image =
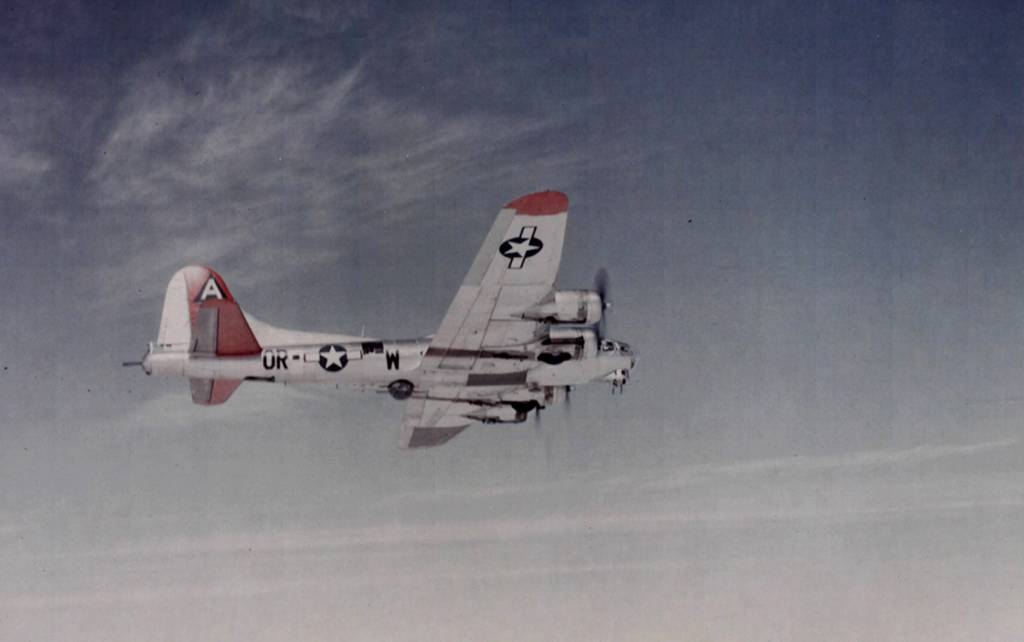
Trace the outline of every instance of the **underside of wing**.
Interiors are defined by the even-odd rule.
[[[447,442],[475,423],[491,424],[508,423],[519,423],[525,420],[528,412],[533,407],[523,393],[525,389],[522,384],[504,385],[491,385],[496,382],[487,382],[483,385],[457,386],[436,385],[422,397],[417,396],[406,401],[401,444],[403,448],[414,448],[436,446]]]

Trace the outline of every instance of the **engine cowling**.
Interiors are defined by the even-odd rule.
[[[561,290],[555,292],[551,299],[529,310],[524,317],[554,323],[586,325],[592,325],[597,323],[602,319],[603,307],[600,295],[596,291],[582,290]]]
[[[582,346],[596,341],[596,336],[593,330],[585,328],[570,328],[554,327],[549,330],[547,339],[544,342],[545,345],[578,345]]]
[[[494,406],[482,406],[472,412],[464,414],[463,416],[488,424],[501,423],[520,423],[525,421],[528,411],[521,408],[517,408],[512,404],[502,404]]]
[[[550,327],[547,338],[541,341],[542,346],[541,355],[550,354],[568,353],[575,358],[580,358],[594,356],[597,351],[597,338],[595,332],[588,328]],[[538,360],[545,361],[542,357],[538,357]]]

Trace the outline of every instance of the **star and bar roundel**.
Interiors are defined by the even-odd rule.
[[[499,248],[499,253],[509,259],[508,269],[521,269],[525,263],[527,259],[539,253],[543,247],[542,241],[536,237],[536,226],[523,226],[518,236],[504,241]]]
[[[336,372],[342,370],[348,363],[347,351],[343,346],[336,344],[323,346],[319,351],[319,365],[325,370],[329,372]]]

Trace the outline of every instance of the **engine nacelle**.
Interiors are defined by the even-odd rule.
[[[554,326],[549,328],[548,336],[540,342],[542,347],[537,360],[554,365],[568,359],[559,359],[556,363],[549,359],[548,355],[564,355],[576,359],[595,356],[597,352],[597,337],[595,332],[588,328],[571,328]]]
[[[596,335],[593,330],[585,328],[575,328],[553,327],[548,330],[548,337],[543,343],[546,345],[578,345],[582,346],[587,344],[596,342]]]
[[[533,307],[525,313],[523,317],[554,323],[589,325],[598,323],[601,319],[603,311],[603,305],[600,297],[597,292],[585,290],[564,290],[555,292],[552,299]]]
[[[472,412],[462,415],[486,424],[503,423],[520,423],[526,420],[527,411],[515,407],[511,404],[503,404],[494,406],[482,406]]]

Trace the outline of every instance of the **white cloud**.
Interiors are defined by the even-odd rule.
[[[514,182],[515,173],[535,175],[589,163],[580,153],[549,151],[540,156],[528,144],[563,124],[549,119],[482,111],[448,114],[381,92],[378,77],[368,73],[365,60],[387,56],[388,45],[376,45],[327,69],[305,58],[269,55],[273,42],[259,47],[243,36],[253,25],[224,29],[199,26],[176,51],[141,62],[127,79],[128,89],[118,105],[114,125],[98,149],[88,176],[95,207],[120,224],[105,241],[119,250],[95,275],[99,306],[113,303],[135,283],[162,282],[180,265],[197,262],[216,265],[233,258],[240,261],[251,285],[335,263],[345,248],[336,239],[354,237],[414,214],[436,199],[463,193],[483,183]],[[270,256],[284,242],[303,251]],[[258,257],[253,248],[262,241]]]
[[[52,128],[53,114],[61,109],[61,103],[55,95],[35,88],[12,85],[5,88],[0,100],[0,188],[7,190],[24,187],[26,183],[40,179],[55,167],[55,159],[47,150],[46,139]]]
[[[832,455],[760,459],[747,461],[699,464],[637,475],[572,479],[559,483],[546,483],[542,485],[507,485],[466,489],[437,489],[426,491],[412,490],[397,495],[394,501],[466,501],[487,500],[520,494],[547,493],[582,487],[600,488],[606,491],[627,490],[631,492],[661,492],[678,490],[694,485],[727,480],[779,480],[827,475],[857,475],[896,470],[942,460],[997,453],[1019,446],[1017,439],[1003,439],[970,444],[923,445],[902,449],[863,451]]]
[[[42,153],[26,149],[0,132],[0,181],[7,182],[17,182],[38,177],[49,171],[53,166],[52,160]]]
[[[918,515],[969,510],[1018,508],[1024,505],[1024,496],[1012,490],[1016,481],[993,475],[869,483],[859,480],[851,484],[835,484],[795,489],[773,474],[759,480],[755,489],[745,484],[742,493],[703,493],[699,497],[679,496],[675,502],[636,502],[636,494],[664,487],[631,485],[628,499],[601,490],[606,506],[600,509],[583,507],[567,508],[571,501],[555,501],[549,512],[518,517],[387,523],[264,532],[228,532],[199,536],[161,538],[79,553],[84,557],[139,558],[177,556],[189,558],[243,553],[276,554],[311,553],[321,555],[353,550],[391,552],[422,551],[425,547],[494,542],[510,543],[549,538],[621,535],[637,536],[667,534],[694,527],[727,528],[761,522],[806,521],[820,524],[913,519]],[[887,460],[902,463],[926,461],[925,457],[954,456],[949,448],[923,457],[905,454]],[[962,456],[985,451],[988,445],[961,448],[955,453]],[[489,500],[498,497],[485,491],[467,494],[469,498]],[[601,484],[581,484],[591,490]],[[762,473],[771,470],[768,466],[759,468]],[[824,470],[825,461],[814,469]],[[152,411],[164,402],[155,402]],[[549,485],[547,494],[556,494]],[[445,494],[447,500],[457,495]]]
[[[131,589],[92,589],[45,594],[0,595],[0,609],[14,610],[83,607],[95,608],[131,604],[141,605],[181,600],[200,601],[223,599],[245,599],[262,595],[289,594],[313,590],[367,588],[417,588],[442,582],[487,580],[532,579],[562,575],[576,575],[677,572],[688,567],[683,564],[640,562],[596,563],[563,563],[518,565],[484,570],[477,568],[464,568],[439,571],[425,569],[418,572],[392,571],[354,572],[341,577],[307,576],[301,579],[259,579],[248,577],[202,585],[135,587]]]
[[[863,451],[834,455],[762,459],[743,462],[711,464],[692,466],[661,477],[651,477],[640,479],[613,479],[609,484],[628,484],[635,487],[667,490],[684,487],[700,482],[726,478],[775,478],[798,477],[826,474],[861,474],[919,465],[945,459],[995,453],[1016,446],[1019,442],[1013,438],[968,444],[923,445],[905,449]]]

